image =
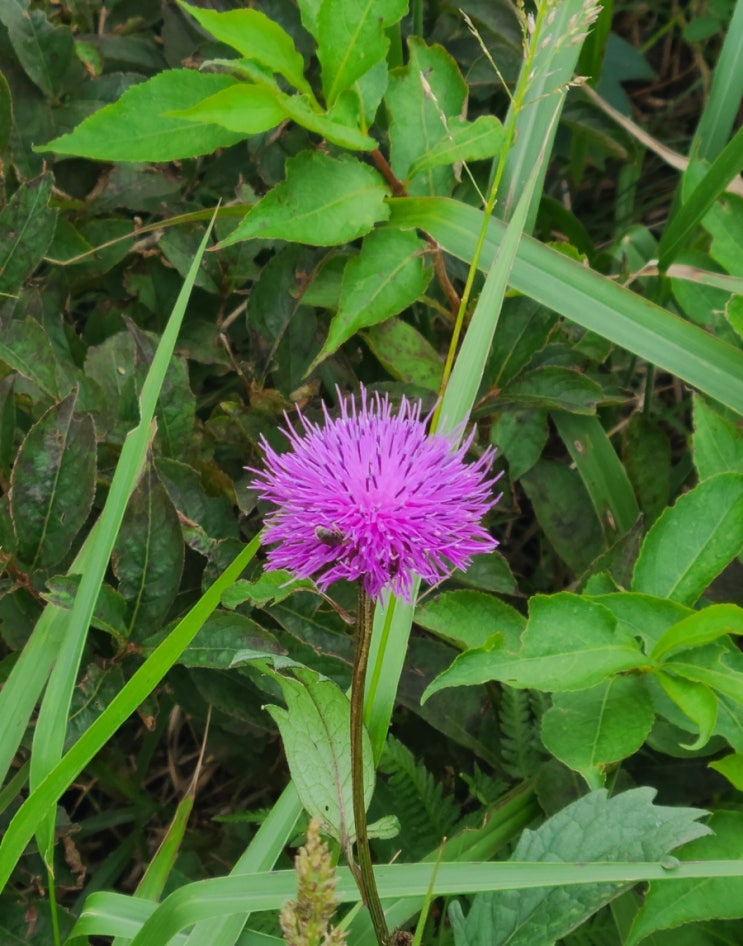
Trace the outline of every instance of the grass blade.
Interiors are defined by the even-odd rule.
[[[531,298],[675,375],[743,415],[743,351],[707,334],[703,330],[531,238],[524,236],[511,272],[511,285]],[[446,198],[404,198],[391,201],[391,222],[396,225],[418,227],[427,232],[449,252],[465,261],[471,258],[481,217],[478,210]],[[500,221],[491,220],[481,265],[486,271],[505,235],[505,227]]]

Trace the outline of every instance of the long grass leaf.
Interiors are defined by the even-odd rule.
[[[11,821],[0,844],[0,891],[4,888],[18,860],[48,811],[85,767],[126,720],[158,685],[196,635],[210,614],[219,606],[223,592],[234,583],[252,559],[260,546],[259,534],[243,550],[132,676],[103,712],[73,745],[22,804]]]
[[[246,878],[222,878],[200,881],[181,887],[159,905],[149,901],[135,901],[121,894],[99,893],[92,895],[71,936],[112,935],[113,924],[123,922],[130,936],[132,916],[147,917],[132,942],[132,946],[162,946],[182,930],[207,917],[248,912],[275,911],[296,891],[296,875],[293,870],[250,875]],[[661,862],[529,863],[520,862],[462,863],[442,863],[433,885],[435,896],[472,894],[497,890],[515,890],[596,884],[637,883],[650,880],[667,881],[701,878],[743,878],[743,859],[677,862],[671,867]],[[375,872],[381,897],[423,898],[431,885],[431,863],[377,866]],[[348,868],[338,868],[336,894],[340,902],[357,902],[361,895]]]
[[[511,285],[526,295],[653,364],[666,370],[743,415],[743,351],[708,334],[694,325],[535,240],[524,236],[511,272]],[[391,201],[391,222],[396,225],[418,227],[427,232],[452,254],[464,260],[471,258],[480,221],[480,211],[447,198],[402,198]],[[490,220],[488,242],[480,267],[486,271],[505,235],[505,227],[500,221]]]

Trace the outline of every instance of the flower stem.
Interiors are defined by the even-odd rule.
[[[379,946],[388,946],[390,938],[374,875],[368,837],[364,791],[363,718],[366,674],[373,626],[374,603],[360,583],[358,597],[357,624],[357,645],[352,679],[350,736],[352,775],[352,792],[358,866],[358,872],[354,871],[364,903],[369,911]]]

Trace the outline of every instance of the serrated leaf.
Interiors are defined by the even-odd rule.
[[[165,112],[165,117],[173,117],[191,122],[216,124],[231,131],[247,135],[259,134],[274,128],[287,118],[287,114],[281,103],[282,94],[278,88],[240,82],[210,96],[185,109],[173,110]],[[238,12],[257,12],[255,11],[234,11]]]
[[[150,462],[146,466],[141,479],[131,496],[113,549],[112,560],[113,569],[119,581],[118,591],[129,605],[128,624],[129,635],[138,642],[158,629],[167,614],[179,588],[184,558],[184,543],[176,510]]]
[[[473,590],[458,590],[441,594],[418,605],[415,612],[415,622],[440,637],[453,643],[462,649],[485,646],[489,637],[497,633],[502,634],[506,649],[517,650],[520,644],[520,635],[526,625],[526,620],[520,613],[494,596]]]
[[[108,161],[135,162],[168,161],[208,154],[220,147],[229,147],[244,136],[214,124],[199,124],[170,116],[164,113],[192,107],[205,98],[236,84],[236,80],[230,76],[184,69],[165,70],[152,78],[127,89],[118,101],[95,112],[72,131],[36,149]]]
[[[35,320],[28,318],[23,321],[14,320],[5,328],[0,339],[0,363],[6,364],[9,368],[35,384],[42,392],[55,401],[60,395],[56,356],[48,335]]]
[[[340,842],[355,836],[353,817],[350,747],[350,702],[335,683],[306,668],[296,665],[290,669],[292,676],[274,669],[263,662],[262,667],[280,686],[288,708],[266,706],[279,727],[291,774],[301,801],[308,813],[319,818],[325,828]],[[364,763],[364,794],[368,808],[374,786],[374,771],[370,741],[365,730],[362,739]]]
[[[710,877],[693,880],[679,880],[672,883],[660,883],[652,881],[626,940],[626,946],[635,946],[657,930],[675,928],[685,924],[714,918],[733,919],[743,916],[743,878],[714,878]],[[743,848],[743,814],[739,811],[720,811],[713,814],[709,821],[709,829],[713,832],[712,836],[700,838],[686,845],[679,855],[680,860],[739,859]]]
[[[20,556],[30,567],[47,567],[58,564],[71,548],[74,539],[86,520],[95,495],[96,461],[95,429],[90,415],[75,416],[77,396],[75,392],[59,404],[49,409],[31,429],[24,439],[15,462],[11,477],[10,509]]]
[[[242,56],[256,61],[282,75],[296,88],[309,92],[310,88],[304,77],[304,61],[291,36],[277,23],[256,9],[238,9],[222,12],[196,7],[179,0],[181,6],[203,27],[217,39],[237,50]]]
[[[581,773],[591,787],[601,787],[607,765],[618,762],[640,749],[651,729],[655,715],[651,699],[644,682],[639,676],[615,676],[591,688],[572,692],[554,694],[553,703],[542,718],[542,738],[546,748],[569,767]]]
[[[694,462],[700,480],[704,480],[718,473],[731,471],[743,473],[743,430],[716,412],[701,395],[694,393],[694,432],[692,438],[692,446]]]
[[[552,691],[564,691],[586,689],[619,672],[640,667],[647,662],[636,641],[618,628],[616,619],[609,610],[579,595],[564,592],[552,596],[536,595],[531,598],[529,620],[521,638],[521,648],[517,651],[506,650],[501,641],[493,640],[485,647],[472,649],[458,656],[450,667],[436,678],[424,692],[424,700],[443,687],[480,684],[492,680],[498,680],[511,686]]]
[[[249,213],[231,234],[220,243],[221,247],[252,238],[275,239],[326,246],[343,244],[367,233],[378,222],[389,217],[389,209],[385,202],[388,191],[377,171],[349,156],[334,158],[318,152],[304,151],[286,162],[286,180],[272,189]]]
[[[596,791],[573,802],[534,831],[525,830],[510,859],[525,862],[556,861],[590,863],[594,861],[657,861],[680,845],[709,833],[709,829],[696,821],[706,812],[692,808],[672,808],[653,804],[655,789],[636,788],[610,798],[605,790]],[[551,946],[631,885],[627,884],[588,884],[561,888],[501,891],[476,896],[466,921],[460,912],[454,927],[456,946]]]
[[[376,0],[372,4],[366,0],[323,0],[317,11],[316,20],[317,55],[321,65],[323,91],[328,108],[332,107],[342,92],[349,87],[377,63],[385,58],[390,43],[385,31],[396,23],[407,13],[407,3],[403,0]]]
[[[448,123],[448,127],[442,138],[434,145],[430,151],[423,155],[412,164],[409,173],[409,178],[435,167],[450,165],[464,161],[474,161],[492,157],[500,152],[505,142],[505,131],[502,124],[495,116],[481,115],[473,123],[460,118],[453,118]]]
[[[339,308],[331,323],[327,340],[310,369],[333,353],[360,329],[377,324],[397,314],[410,305],[423,293],[431,277],[431,270],[425,266],[424,253],[426,244],[411,231],[378,230],[365,237],[359,254],[347,263],[343,278]]]
[[[743,474],[723,473],[706,480],[684,495],[656,521],[644,540],[634,571],[632,590],[670,598],[692,606],[711,582],[743,548]]]
[[[443,370],[443,360],[431,343],[413,326],[401,319],[393,317],[378,325],[371,326],[364,332],[362,337],[376,358],[393,378],[435,392],[439,392]]]
[[[52,174],[45,173],[34,180],[22,183],[0,213],[0,293],[13,294],[33,272],[45,254],[53,238],[58,211],[48,206],[53,183]]]

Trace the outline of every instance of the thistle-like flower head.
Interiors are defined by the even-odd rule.
[[[414,574],[431,584],[448,576],[454,568],[466,569],[473,555],[493,550],[497,543],[481,525],[482,516],[498,501],[491,490],[497,477],[490,476],[494,453],[491,447],[473,464],[464,461],[475,431],[458,447],[454,436],[427,433],[419,402],[412,403],[404,398],[395,412],[387,397],[367,393],[362,386],[359,408],[353,399],[341,399],[340,416],[334,418],[324,409],[324,424],[315,424],[299,413],[302,429],[298,432],[288,421],[285,433],[290,443],[289,451],[278,454],[263,440],[266,461],[254,484],[262,498],[275,506],[266,519],[264,541],[269,547],[267,568],[288,570],[299,578],[314,578],[322,590],[337,579],[361,580],[367,593],[377,601],[385,588],[410,600]]]

